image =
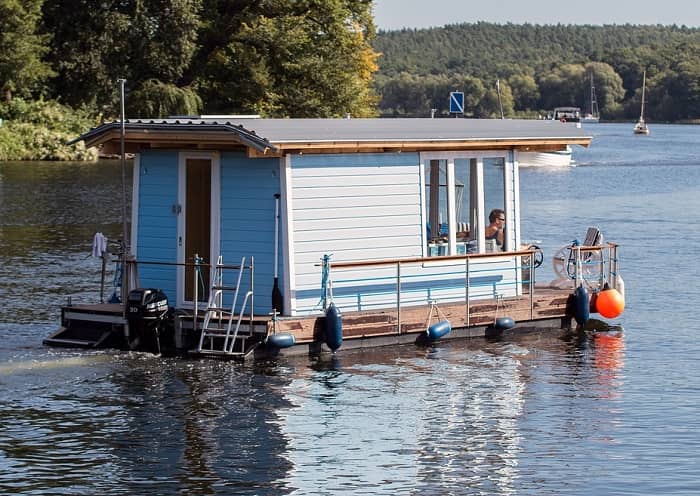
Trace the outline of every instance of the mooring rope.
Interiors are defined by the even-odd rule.
[[[204,260],[201,256],[195,255],[194,257],[195,269],[197,277],[198,284],[201,289],[200,295],[204,296],[205,292],[205,286],[202,275],[201,266]]]
[[[325,254],[322,259],[322,271],[321,292],[321,296],[319,301],[316,306],[318,306],[322,304],[322,308],[325,310],[327,306],[329,294],[332,302],[332,288],[330,278],[330,270],[331,262],[330,264],[331,255]]]

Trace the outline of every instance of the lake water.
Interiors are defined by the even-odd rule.
[[[97,301],[99,290],[99,263],[88,257],[93,234],[98,230],[113,238],[120,236],[120,164],[0,164],[0,494],[240,494],[244,495],[429,494],[616,494],[700,494],[700,328],[696,311],[700,267],[700,126],[651,125],[651,136],[633,136],[631,124],[586,125],[595,138],[590,149],[574,149],[578,167],[565,170],[521,170],[524,233],[540,241],[547,257],[564,244],[583,237],[588,226],[599,226],[607,240],[619,242],[627,311],[616,321],[625,331],[577,338],[546,332],[494,341],[474,340],[442,343],[428,350],[409,346],[362,353],[340,352],[335,358],[312,362],[304,358],[247,364],[162,358],[146,354],[109,351],[90,352],[42,347],[41,340],[58,327],[58,307],[67,299]],[[543,266],[541,281],[552,270]]]

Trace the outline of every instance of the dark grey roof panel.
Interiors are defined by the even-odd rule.
[[[264,119],[239,122],[243,126],[266,138],[273,143],[287,143],[313,141],[317,142],[330,141],[334,142],[351,141],[371,142],[394,141],[484,140],[553,138],[557,139],[574,138],[579,139],[587,136],[582,129],[573,124],[568,124],[550,120],[456,119],[296,119],[292,120],[278,119]]]
[[[340,142],[398,142],[530,139],[555,139],[560,140],[590,138],[578,125],[551,120],[516,120],[451,118],[433,119],[400,118],[394,119],[265,119],[218,116],[214,118],[182,117],[167,119],[147,119],[127,120],[125,126],[127,130],[144,130],[213,131],[232,132],[243,144],[259,150],[275,149],[278,144]],[[76,140],[87,140],[108,130],[119,128],[121,122],[112,122],[93,129]]]

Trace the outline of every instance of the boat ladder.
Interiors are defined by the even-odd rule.
[[[245,256],[241,260],[240,266],[227,266],[223,264],[222,256],[220,255],[217,260],[206,309],[200,339],[194,354],[225,357],[230,358],[243,357],[252,351],[254,347],[250,346],[248,342],[253,335],[252,312],[250,326],[242,325],[242,321],[248,304],[252,307],[252,276],[251,280],[251,290],[247,291],[238,310],[237,306],[242,277],[245,269]],[[238,271],[235,286],[225,284],[224,271]],[[230,307],[225,306],[225,294],[233,294]],[[248,269],[253,273],[252,262]]]

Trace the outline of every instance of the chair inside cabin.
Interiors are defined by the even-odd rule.
[[[456,236],[458,240],[465,240],[469,239],[470,233],[470,224],[467,222],[456,222]],[[442,223],[439,225],[438,236],[445,239],[448,237],[449,229],[448,223]],[[426,223],[426,231],[428,239],[431,239],[431,230],[430,223]]]

